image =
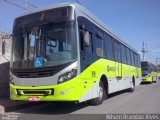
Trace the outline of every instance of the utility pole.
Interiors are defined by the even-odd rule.
[[[146,45],[144,41],[143,40],[143,45],[141,53],[142,51],[143,55],[143,60],[147,59],[145,58],[147,57],[145,57],[147,52],[146,47]]]
[[[28,10],[28,0],[25,0],[25,7],[26,11],[25,9],[26,13]]]

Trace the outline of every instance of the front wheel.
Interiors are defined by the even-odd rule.
[[[91,100],[88,102],[92,105],[98,105],[102,104],[105,98],[107,98],[107,95],[104,89],[104,86],[102,82],[100,81],[98,95],[98,97]]]

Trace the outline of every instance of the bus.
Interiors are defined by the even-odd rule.
[[[158,71],[157,66],[148,61],[141,61],[142,75],[142,83],[149,83],[156,82],[158,79]]]
[[[13,27],[13,34],[11,62],[10,77],[11,75],[10,86],[10,96],[11,100],[33,101],[33,102],[42,101],[71,101],[76,103],[85,101],[95,105],[102,104],[109,94],[125,89],[131,92],[133,92],[136,85],[140,84],[141,80],[141,73],[140,56],[136,50],[123,41],[103,24],[103,23],[84,7],[76,3],[60,3],[62,4],[52,5],[45,8],[39,8],[16,18]]]

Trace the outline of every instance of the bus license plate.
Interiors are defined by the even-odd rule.
[[[36,102],[40,101],[40,98],[38,97],[33,97],[35,96],[31,97],[28,97],[28,101],[32,102]]]

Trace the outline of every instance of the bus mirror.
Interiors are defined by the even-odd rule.
[[[88,47],[90,43],[90,35],[88,31],[84,31],[83,37],[84,35],[83,43],[84,47]]]
[[[5,53],[5,50],[6,44],[5,40],[2,36],[2,55],[6,54]]]

